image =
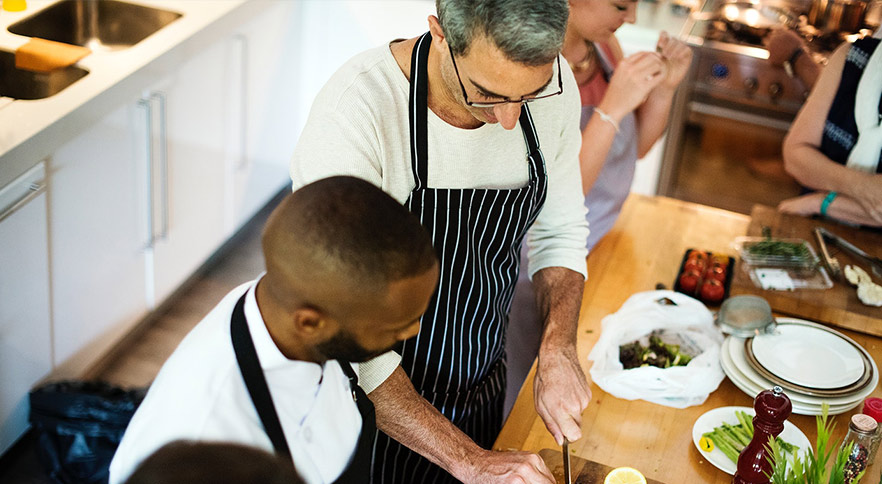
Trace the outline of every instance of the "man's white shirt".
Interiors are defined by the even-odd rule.
[[[129,425],[110,467],[110,484],[123,483],[140,462],[166,443],[179,439],[206,441],[225,441],[254,446],[273,452],[272,444],[265,432],[244,383],[232,347],[230,332],[230,318],[236,302],[247,291],[244,310],[249,330],[298,472],[308,484],[329,483],[337,479],[348,465],[360,434],[362,420],[352,396],[349,381],[336,360],[328,361],[324,365],[287,359],[271,339],[258,308],[255,294],[256,280],[235,288],[190,332],[163,366]]]

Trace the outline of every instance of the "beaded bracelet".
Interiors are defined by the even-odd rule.
[[[831,190],[822,201],[820,209],[820,213],[822,216],[826,216],[829,206],[837,196],[837,192]]]
[[[596,106],[593,111],[598,114],[602,120],[611,124],[614,128],[616,133],[618,134],[620,130],[619,127],[618,122],[609,115],[598,108]]]

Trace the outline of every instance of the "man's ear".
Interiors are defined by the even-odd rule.
[[[437,49],[441,52],[446,52],[448,49],[444,32],[440,24],[439,18],[431,14],[428,18],[429,27],[432,38],[433,47]]]
[[[301,307],[294,311],[291,317],[291,331],[294,332],[298,340],[307,344],[312,344],[325,341],[337,333],[339,324],[319,310],[311,307]]]

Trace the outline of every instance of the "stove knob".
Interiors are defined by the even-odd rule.
[[[758,79],[754,77],[748,77],[744,79],[743,84],[748,93],[749,94],[753,94],[757,91],[759,84]]]
[[[711,74],[714,79],[724,79],[728,77],[729,73],[729,69],[725,64],[719,63],[714,63],[711,68]]]
[[[778,100],[783,94],[783,86],[779,83],[776,82],[769,85],[768,90],[770,97],[774,100]]]

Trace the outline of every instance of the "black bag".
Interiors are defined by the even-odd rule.
[[[126,390],[101,382],[65,381],[42,386],[30,392],[30,421],[36,437],[37,455],[50,477],[56,482],[64,484],[78,484],[107,483],[110,463],[132,416],[146,393],[146,389]]]

